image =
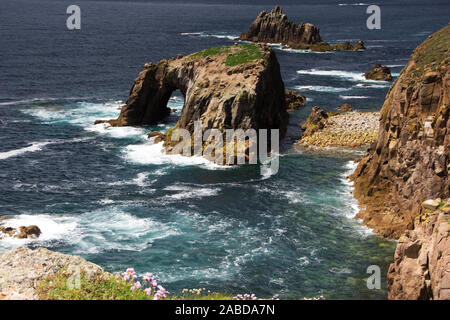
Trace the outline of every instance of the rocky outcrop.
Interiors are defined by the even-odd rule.
[[[390,69],[386,66],[382,66],[381,64],[377,63],[371,70],[365,73],[364,72],[364,76],[367,80],[386,81],[391,81],[393,80]]]
[[[184,96],[184,106],[175,128],[187,129],[190,133],[194,133],[194,121],[201,121],[203,132],[207,129],[217,129],[223,132],[227,129],[279,129],[281,139],[286,132],[288,117],[286,106],[284,85],[281,77],[279,64],[274,51],[269,46],[252,44],[237,44],[231,46],[212,48],[184,57],[168,60],[163,60],[156,64],[148,63],[135,81],[126,105],[122,107],[120,115],[118,119],[104,121],[96,121],[96,123],[106,122],[113,126],[128,126],[153,124],[162,119],[169,113],[167,103],[171,95],[178,88]],[[166,135],[166,147],[169,147],[170,135]]]
[[[388,290],[388,298],[397,300],[415,300],[419,299],[450,300],[450,215],[443,210],[437,208],[444,203],[450,207],[450,200],[442,201],[439,199],[430,199],[429,202],[437,202],[438,206],[431,210],[429,204],[423,204],[424,213],[420,216],[416,218],[414,230],[407,230],[399,239],[394,258],[394,262],[390,266],[387,278]]]
[[[358,41],[355,45],[348,42],[331,45],[323,41],[319,32],[319,28],[309,23],[296,24],[288,19],[280,7],[277,6],[269,12],[263,10],[256,19],[250,26],[248,31],[241,34],[238,40],[255,42],[272,43],[279,43],[294,49],[308,49],[314,51],[348,51],[365,50],[364,45],[362,41]]]
[[[286,90],[285,93],[286,100],[286,104],[288,111],[296,110],[300,108],[305,107],[304,106],[306,102],[306,97],[303,95],[293,90]]]
[[[20,226],[19,228],[5,227],[0,227],[0,239],[4,238],[6,236],[12,237],[20,239],[33,238],[37,238],[41,235],[41,231],[38,226],[34,225],[30,225],[32,226]]]
[[[5,253],[0,253],[0,300],[4,299],[17,300],[32,300],[39,299],[37,287],[41,280],[54,275],[59,271],[63,270],[68,275],[79,272],[88,278],[93,279],[99,276],[108,275],[101,267],[85,260],[78,256],[67,255],[41,248],[34,250],[23,248],[19,248]]]
[[[351,178],[354,182],[354,194],[359,202],[361,209],[357,216],[368,226],[380,235],[390,238],[399,238],[404,231],[414,227],[414,219],[423,212],[421,204],[424,200],[432,198],[448,198],[450,194],[450,184],[448,178],[448,171],[450,167],[450,51],[448,47],[450,40],[450,24],[426,39],[411,55],[409,62],[388,92],[385,102],[381,110],[379,132],[377,140],[360,160],[358,166]]]
[[[301,126],[303,133],[300,140],[300,144],[307,147],[317,147],[321,148],[328,147],[349,147],[351,148],[369,144],[376,139],[378,131],[378,123],[379,113],[373,112],[355,112],[351,113],[345,112],[341,113],[327,112],[317,107],[313,107],[311,113],[304,124]]]
[[[336,108],[339,111],[344,113],[349,112],[353,112],[353,108],[348,104],[346,103]]]

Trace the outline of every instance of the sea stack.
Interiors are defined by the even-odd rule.
[[[389,299],[450,299],[450,275],[448,268],[450,261],[449,222],[450,218],[445,208],[449,208],[450,185],[448,174],[450,167],[450,53],[448,46],[450,39],[450,24],[430,36],[414,50],[407,65],[389,91],[381,111],[378,139],[359,161],[358,166],[351,178],[354,182],[355,189],[354,193],[362,209],[356,216],[382,236],[399,240],[394,261],[388,275]],[[436,204],[433,208],[429,206],[432,202]]]
[[[250,26],[247,32],[242,33],[238,40],[255,42],[272,43],[278,43],[294,49],[306,49],[314,51],[356,51],[365,49],[363,42],[361,40],[354,44],[347,42],[331,45],[323,41],[320,35],[319,28],[309,23],[304,23],[296,24],[290,20],[280,7],[277,6],[269,12],[265,10],[261,12]]]
[[[167,104],[172,93],[178,88],[184,96],[184,106],[175,128],[187,129],[190,133],[194,133],[194,121],[202,121],[202,131],[209,129],[217,129],[224,133],[226,129],[279,129],[280,139],[285,135],[288,119],[284,85],[281,77],[279,64],[274,51],[269,46],[260,44],[238,44],[229,46],[212,48],[183,57],[146,64],[131,88],[130,96],[118,119],[103,121],[96,121],[96,123],[106,122],[113,126],[136,126],[153,124],[167,116],[169,112]],[[166,152],[171,148],[169,131],[165,140]]]

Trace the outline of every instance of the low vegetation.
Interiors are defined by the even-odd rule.
[[[202,58],[211,57],[222,55],[228,55],[223,63],[227,66],[234,66],[247,63],[262,58],[262,51],[260,46],[253,44],[241,44],[236,46],[229,46],[215,47],[211,48],[192,54],[190,57],[194,59]]]

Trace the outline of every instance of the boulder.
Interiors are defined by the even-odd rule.
[[[285,93],[287,109],[290,111],[292,110],[296,110],[300,108],[304,107],[306,101],[306,97],[303,95],[293,90],[286,90]]]
[[[440,203],[440,201],[436,200],[430,199],[428,200],[424,200],[426,201],[422,202],[422,207],[423,209],[434,210],[439,207]]]
[[[324,128],[327,122],[328,115],[327,112],[316,106],[314,106],[309,116],[306,121],[306,122],[301,125],[301,129],[303,130],[303,136],[310,136],[315,132]]]
[[[353,108],[348,104],[346,103],[336,108],[338,111],[346,113],[344,112],[352,112],[353,110]]]
[[[377,63],[371,70],[365,73],[364,72],[364,77],[369,80],[386,81],[392,81],[393,79],[390,70],[387,66],[382,66],[381,64]]]

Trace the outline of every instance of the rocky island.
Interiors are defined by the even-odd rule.
[[[394,262],[391,266],[388,276],[389,299],[450,299],[450,256],[449,227],[450,221],[449,210],[450,184],[448,177],[450,166],[450,52],[448,45],[450,41],[450,24],[442,29],[430,36],[414,50],[407,65],[389,91],[381,111],[378,138],[370,147],[366,154],[358,160],[358,166],[351,178],[354,182],[354,194],[362,209],[356,216],[376,232],[384,237],[395,239],[399,239]]]
[[[377,63],[371,70],[365,73],[364,72],[364,76],[367,80],[384,81],[389,81],[393,80],[390,69],[386,66],[382,66],[381,64]]]
[[[284,84],[281,77],[279,64],[274,51],[269,46],[261,44],[238,44],[234,45],[212,48],[183,57],[179,55],[176,59],[164,60],[157,63],[148,63],[133,84],[128,101],[122,108],[118,119],[96,121],[95,124],[106,123],[112,126],[137,126],[153,124],[165,118],[170,112],[166,105],[174,90],[180,90],[184,97],[184,106],[174,129],[182,128],[194,133],[194,121],[201,121],[203,132],[209,129],[216,129],[223,133],[228,129],[279,129],[281,139],[285,136],[288,121],[287,104],[292,110],[303,106],[306,98],[296,92],[288,91],[288,102],[286,98]],[[159,132],[150,133],[149,138],[155,137],[155,142],[164,141],[164,146],[167,152],[171,152],[174,143],[171,138],[172,131],[170,129],[166,134]],[[184,143],[195,152],[191,141],[178,141],[174,144]],[[203,150],[212,142],[207,140],[203,146]]]
[[[277,43],[293,49],[300,49],[320,52],[333,51],[356,51],[365,49],[363,41],[359,41],[353,44],[349,42],[330,44],[323,41],[320,35],[319,28],[309,23],[296,24],[290,20],[280,7],[277,6],[269,12],[263,10],[250,26],[248,31],[243,33],[237,40],[246,41],[268,43]]]

